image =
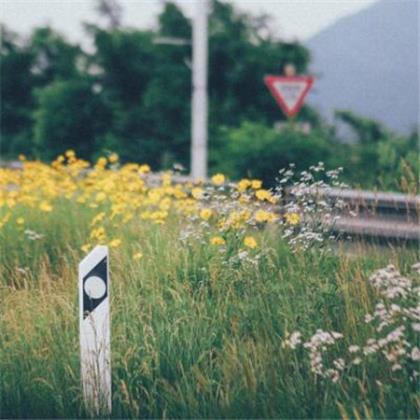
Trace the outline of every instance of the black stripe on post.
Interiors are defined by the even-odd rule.
[[[92,311],[93,312],[108,296],[108,290],[107,267],[107,257],[106,257],[98,263],[83,279],[83,319],[86,319]],[[85,284],[88,279],[93,276],[98,277],[104,282],[105,286],[105,293],[99,298],[93,298],[86,293]]]

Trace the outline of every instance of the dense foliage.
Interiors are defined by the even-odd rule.
[[[86,38],[94,47],[88,52],[71,43],[50,27],[36,28],[28,39],[24,40],[6,28],[2,26],[1,53],[1,136],[0,151],[2,159],[15,159],[20,152],[46,161],[70,147],[87,160],[109,150],[117,152],[123,160],[147,161],[154,169],[169,168],[176,162],[189,167],[190,145],[191,49],[191,23],[175,4],[166,1],[153,31],[121,27],[121,8],[116,1],[99,0],[97,9],[110,23],[106,26],[85,23]],[[253,175],[272,183],[281,167],[293,161],[302,167],[322,161],[332,166],[344,166],[347,180],[362,186],[415,191],[418,168],[417,133],[407,136],[396,136],[377,123],[345,111],[337,113],[337,120],[351,127],[354,132],[352,143],[347,141],[347,135],[321,121],[317,111],[307,106],[302,109],[297,120],[281,131],[272,128],[285,120],[263,82],[263,76],[270,73],[279,74],[286,63],[293,63],[298,73],[306,73],[310,58],[310,52],[298,42],[281,42],[271,34],[266,16],[254,17],[235,10],[232,5],[213,0],[209,21],[209,128],[210,170],[221,168],[233,177],[245,176],[245,170],[251,170]],[[310,123],[309,133],[304,134],[298,122]],[[176,45],[168,43],[168,39],[182,41]]]
[[[223,142],[218,150],[213,150],[212,159],[216,168],[236,178],[246,175],[262,178],[266,184],[273,185],[280,169],[293,162],[301,170],[322,160],[329,168],[340,167],[344,168],[343,177],[347,183],[355,187],[370,188],[374,187],[386,190],[397,190],[412,194],[418,193],[418,174],[420,170],[420,164],[418,152],[418,135],[415,131],[409,136],[395,135],[382,128],[383,132],[379,137],[374,136],[370,139],[356,137],[352,143],[345,142],[333,132],[321,127],[316,128],[307,133],[291,122],[280,128],[270,128],[263,124],[251,122],[244,122],[238,127],[224,128],[219,131],[219,135]],[[377,124],[368,119],[368,123]]]
[[[23,42],[3,27],[2,67],[3,131],[2,154],[12,156],[20,152],[47,159],[70,146],[87,159],[101,150],[112,148],[124,159],[134,157],[139,161],[147,161],[156,168],[176,162],[189,164],[191,75],[191,23],[174,4],[166,2],[155,30],[135,30],[117,26],[115,17],[110,29],[88,24],[85,31],[95,46],[93,53],[86,53],[77,46],[71,44],[50,28],[37,28],[28,41]],[[309,52],[298,43],[286,43],[274,40],[266,30],[266,21],[235,12],[231,5],[214,1],[210,17],[209,62],[210,129],[212,145],[216,128],[221,125],[234,126],[245,118],[271,123],[283,117],[263,85],[263,76],[268,72],[278,72],[284,63],[293,61],[299,71],[305,71],[309,58]],[[185,41],[185,45],[167,45],[164,40],[171,37]],[[80,108],[81,115],[76,115],[81,102],[87,105]],[[52,146],[55,136],[57,145]]]

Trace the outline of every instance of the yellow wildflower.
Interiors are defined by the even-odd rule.
[[[191,193],[193,197],[193,198],[197,199],[197,200],[202,198],[204,191],[202,188],[197,187],[192,189]]]
[[[16,219],[16,223],[19,225],[23,225],[25,221],[23,217],[20,217]]]
[[[284,216],[287,223],[291,225],[298,225],[301,219],[300,215],[297,213],[286,213]]]
[[[276,199],[275,199],[270,191],[264,189],[260,189],[255,192],[255,194],[256,198],[261,201],[267,201],[273,204],[276,202]]]
[[[205,208],[200,211],[200,218],[207,221],[208,220],[209,220],[213,213],[213,211],[212,210],[208,208]]]
[[[251,185],[252,184],[250,180],[248,179],[243,179],[238,182],[237,187],[238,191],[243,192],[245,192]]]
[[[169,173],[164,173],[162,176],[162,186],[167,187],[171,185],[172,181],[172,175]]]
[[[212,176],[211,180],[213,184],[217,186],[221,186],[225,181],[225,176],[223,174],[219,173]]]
[[[114,239],[110,241],[109,244],[110,247],[115,248],[120,246],[122,242],[121,239]]]
[[[224,245],[225,243],[225,239],[220,236],[213,236],[210,241],[212,245]]]
[[[48,202],[44,201],[39,205],[40,210],[46,212],[50,212],[54,209],[53,208]]]
[[[157,204],[158,201],[160,201],[161,195],[161,193],[159,191],[155,190],[150,190],[148,194],[149,199],[150,197],[150,202],[153,204]]]
[[[256,199],[261,200],[261,201],[268,200],[272,197],[270,191],[264,189],[260,189],[255,192]]]
[[[262,223],[267,221],[267,212],[263,210],[258,210],[255,214],[255,219],[258,223]]]
[[[232,211],[229,215],[228,219],[225,222],[223,227],[225,228],[230,227],[234,229],[238,229],[239,228],[250,219],[251,213],[247,210],[243,210],[241,211]]]
[[[142,166],[141,164],[138,170],[138,171],[140,174],[144,174],[150,172],[151,170],[150,166],[146,164],[143,164]]]
[[[98,192],[95,198],[96,203],[97,202],[101,202],[105,200],[106,198],[107,197],[105,193],[101,191],[102,192]]]
[[[251,181],[251,187],[256,190],[260,189],[262,186],[262,181],[260,180],[255,179]]]
[[[104,240],[106,235],[105,230],[103,227],[100,227],[93,229],[90,234],[90,238],[93,239],[95,239],[99,241],[103,241]]]
[[[114,153],[111,153],[108,158],[109,162],[112,163],[116,163],[119,159],[119,158],[118,154]]]
[[[136,261],[139,260],[143,257],[143,254],[140,252],[136,252],[135,255],[134,253],[132,258]]]
[[[259,209],[261,210],[257,210],[255,214],[255,220],[259,223],[268,222],[272,222],[276,220],[277,220],[277,218],[276,214],[273,213],[268,211],[263,210]]]
[[[245,246],[252,249],[256,248],[257,244],[257,243],[254,237],[250,236],[246,236],[243,242]]]
[[[96,165],[97,168],[101,168],[102,169],[106,166],[107,162],[107,159],[104,157],[100,157],[97,162]]]
[[[111,215],[111,219],[112,219],[116,216],[123,213],[125,208],[125,204],[121,203],[113,204],[111,209],[112,211]]]
[[[168,211],[170,209],[171,205],[171,199],[169,197],[165,197],[167,198],[162,199],[159,205],[159,209],[161,210]]]
[[[68,158],[74,158],[75,156],[75,151],[71,149],[70,149],[65,152],[65,156]]]
[[[85,253],[87,253],[91,247],[90,244],[84,244],[81,248],[81,250]]]
[[[122,223],[124,224],[128,222],[134,217],[133,214],[129,213],[127,214],[125,214],[123,218]]]
[[[105,212],[101,212],[99,213],[92,219],[91,224],[92,225],[96,224],[96,223],[100,222],[104,219],[105,215]]]

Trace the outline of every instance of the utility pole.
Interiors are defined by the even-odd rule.
[[[202,178],[203,179],[207,177],[207,135],[208,113],[207,84],[208,50],[208,0],[196,0],[196,6],[195,15],[193,19],[192,50],[193,59],[192,68],[193,73],[192,78],[192,98],[191,121],[191,132],[192,136],[191,149],[191,174],[194,179]]]

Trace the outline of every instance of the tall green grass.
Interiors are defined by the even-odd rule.
[[[416,250],[402,249],[378,250],[364,246],[349,255],[339,249],[333,254],[314,250],[293,255],[273,227],[259,233],[259,259],[254,263],[245,261],[229,262],[227,254],[235,254],[242,245],[236,244],[222,253],[218,247],[196,240],[184,244],[179,241],[180,222],[175,218],[163,226],[142,222],[113,228],[124,241],[123,247],[111,250],[110,263],[111,277],[112,357],[113,417],[203,417],[362,418],[414,418],[418,415],[417,385],[410,381],[406,372],[394,372],[380,363],[371,363],[352,376],[335,383],[314,377],[304,352],[281,348],[286,332],[298,330],[310,337],[318,328],[343,332],[344,338],[340,344],[343,349],[352,343],[364,341],[372,333],[363,320],[364,314],[373,308],[375,296],[365,280],[373,271],[392,262],[405,274],[417,259]],[[0,414],[2,418],[33,417],[39,418],[85,417],[80,386],[78,332],[77,265],[83,254],[80,248],[89,233],[89,222],[95,213],[66,202],[48,218],[48,224],[38,216],[16,209],[16,216],[25,217],[25,228],[10,222],[0,232]],[[23,232],[26,227],[43,234],[43,239],[30,241]],[[133,250],[141,250],[143,258],[137,262],[132,259]]]

